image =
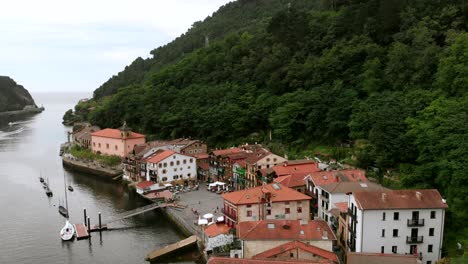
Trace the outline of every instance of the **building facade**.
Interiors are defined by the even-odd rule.
[[[145,136],[131,131],[124,126],[119,129],[112,129],[108,128],[91,133],[92,151],[96,153],[100,153],[108,155],[114,155],[122,157],[126,157],[130,153],[131,153],[136,145],[145,143]]]
[[[146,160],[146,181],[152,181],[158,183],[166,183],[176,181],[197,180],[197,168],[195,158],[191,156],[180,154],[173,151],[167,150],[160,150]]]
[[[376,192],[358,192],[351,194],[348,206],[349,228],[349,251],[355,252],[410,254],[418,254],[424,264],[433,264],[441,258],[445,210],[449,207],[436,189],[428,190],[399,190]]]

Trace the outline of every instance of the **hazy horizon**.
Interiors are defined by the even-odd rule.
[[[121,71],[137,57],[148,58],[151,50],[168,43],[188,30],[194,22],[203,20],[217,10],[221,6],[232,1],[226,0],[202,0],[192,1],[184,0],[162,1],[141,0],[137,2],[128,0],[112,1],[107,0],[99,1],[84,0],[77,2],[67,2],[56,0],[35,1],[27,0],[5,2],[2,6],[2,15],[0,19],[0,33],[4,41],[0,42],[0,75],[9,76],[32,93],[45,92],[79,92],[91,93],[111,77]]]

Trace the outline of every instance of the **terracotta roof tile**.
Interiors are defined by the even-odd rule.
[[[206,153],[200,153],[192,155],[197,159],[208,159],[209,157],[210,156]]]
[[[330,193],[347,193],[352,192],[352,193],[360,191],[367,192],[378,191],[387,190],[386,188],[378,184],[370,182],[336,182],[319,186],[322,189]]]
[[[152,182],[153,181],[144,181],[139,183],[135,186],[138,188],[139,188],[143,189],[148,187],[156,183]]]
[[[273,180],[276,182],[278,182],[290,188],[305,186],[306,183],[304,179],[308,174],[309,173],[303,172],[301,173],[295,173],[291,175],[281,176]]]
[[[171,156],[176,153],[176,152],[168,150],[163,150],[165,151],[162,151],[157,154],[152,156],[148,159],[147,158],[147,162],[154,163],[158,163],[163,160]],[[159,151],[155,152],[156,153]]]
[[[310,200],[311,197],[296,191],[281,184],[273,183],[269,184],[248,189],[237,191],[229,193],[223,194],[223,198],[228,201],[236,205],[245,204],[251,204],[258,203],[259,199],[263,198],[265,193],[271,193],[271,202],[291,201]]]
[[[412,255],[390,254],[371,253],[367,253],[347,252],[347,264],[359,264],[363,263],[370,264],[414,264],[421,263],[418,260],[418,256]]]
[[[197,166],[201,169],[207,171],[209,170],[209,163],[198,163]]]
[[[215,237],[221,234],[228,234],[230,229],[230,227],[224,224],[213,224],[211,225],[210,225],[204,229],[205,234],[209,237]]]
[[[296,173],[312,173],[320,171],[319,167],[318,169],[318,164],[313,162],[311,163],[307,163],[296,164],[288,165],[279,165],[272,167],[275,172],[277,176],[281,176],[288,175]]]
[[[373,192],[355,192],[353,195],[357,202],[357,206],[361,209],[369,210],[376,209],[405,209],[428,208],[448,208],[448,205],[444,201],[437,189],[426,189],[424,190],[392,190]]]
[[[350,170],[328,171],[324,171],[314,172],[310,174],[311,178],[315,185],[315,186],[319,186],[335,182],[354,182],[358,181],[367,182],[368,180],[365,175],[365,171],[361,170],[357,170]]]
[[[228,148],[230,149],[213,150],[212,153],[216,156],[224,155],[229,154],[236,153],[241,151],[241,149],[237,148]]]
[[[339,202],[334,204],[336,207],[337,208],[341,211],[339,212],[347,212],[348,208],[348,203],[346,202]]]
[[[336,238],[332,231],[326,222],[322,220],[300,221],[302,220],[264,220],[260,221],[246,221],[238,223],[236,227],[237,231],[236,233],[239,239],[244,240],[282,240],[286,239],[291,240],[336,240]],[[324,234],[326,234],[327,238],[324,238]]]
[[[208,264],[292,264],[297,263],[304,264],[302,263],[316,264],[325,263],[320,261],[312,262],[309,260],[284,260],[262,259],[243,259],[237,258],[217,257],[212,257],[208,260]]]
[[[273,258],[280,254],[287,252],[291,250],[299,249],[321,257],[322,258],[329,260],[333,263],[338,263],[339,261],[337,255],[332,252],[323,249],[315,246],[304,243],[300,241],[293,241],[280,245],[271,249],[258,254],[252,257],[253,259],[262,258],[260,259],[267,258]]]
[[[91,136],[102,137],[110,138],[121,139],[122,138],[121,133],[121,131],[117,129],[106,128],[106,129],[101,130],[91,133]],[[130,132],[130,135],[126,138],[129,139],[139,138],[143,138],[146,136],[145,135],[133,132]]]

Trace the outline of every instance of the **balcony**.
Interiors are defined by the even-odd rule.
[[[234,221],[237,221],[237,218],[235,213],[229,212],[226,210],[223,209],[225,208],[221,208],[222,213],[227,217]]]
[[[416,237],[407,236],[406,240],[407,244],[423,243],[423,236],[414,236]]]
[[[408,219],[407,222],[407,226],[410,227],[415,227],[424,226],[424,219]]]

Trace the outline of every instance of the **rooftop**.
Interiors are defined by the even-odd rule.
[[[231,148],[227,149],[213,150],[212,153],[216,156],[225,155],[239,152],[242,150],[238,148]]]
[[[389,254],[371,253],[367,253],[347,252],[347,264],[359,264],[363,263],[370,264],[415,264],[419,263],[417,256],[413,255]]]
[[[117,129],[106,128],[106,129],[101,130],[91,133],[91,136],[102,137],[118,139],[122,139],[121,130]],[[129,137],[128,135],[127,139],[141,138],[143,138],[146,136],[141,134],[133,132],[129,132]]]
[[[135,186],[138,188],[139,188],[143,189],[148,187],[156,183],[152,182],[153,181],[144,181],[139,183]]]
[[[237,191],[229,193],[223,194],[223,198],[229,202],[236,205],[247,204],[251,204],[258,203],[260,199],[267,199],[269,195],[271,202],[293,201],[306,200],[310,200],[311,197],[296,191],[281,184],[277,183],[269,184],[248,189]]]
[[[325,250],[315,246],[304,243],[300,241],[291,241],[268,250],[254,256],[252,258],[256,259],[257,258],[273,258],[278,255],[292,250],[297,250],[299,249],[328,260],[335,264],[339,262],[337,255],[332,252]]]
[[[222,234],[228,234],[230,229],[230,227],[226,225],[224,223],[222,224],[212,224],[205,228],[204,230],[205,234],[209,237],[215,237]]]
[[[304,172],[300,173],[295,173],[291,175],[281,176],[275,179],[274,180],[274,181],[282,184],[290,188],[298,187],[303,186],[305,185],[305,181],[304,179],[308,173]]]
[[[423,190],[391,190],[372,192],[360,192],[352,193],[357,203],[357,206],[361,209],[373,210],[378,209],[403,209],[426,208],[448,208],[448,206],[443,199],[437,189],[427,189]]]
[[[236,233],[239,239],[244,240],[286,240],[284,239],[293,240],[336,240],[336,238],[332,231],[326,222],[322,220],[313,220],[309,221],[305,220],[264,220],[260,221],[248,221],[237,223],[237,231]]]
[[[288,175],[296,173],[308,173],[319,172],[318,164],[311,161],[307,163],[302,163],[296,164],[296,162],[292,161],[288,161],[280,165],[274,166],[273,169],[275,172],[277,176],[281,176]]]
[[[333,182],[335,183],[326,184],[318,187],[330,193],[347,193],[352,192],[352,193],[360,191],[366,192],[379,191],[387,190],[387,189],[380,185],[375,183],[369,182]]]
[[[336,182],[357,182],[355,181],[367,182],[368,180],[365,175],[365,171],[361,170],[353,169],[348,170],[323,171],[309,173],[310,176],[315,185],[315,186],[319,186]]]
[[[207,263],[210,264],[288,264],[301,263],[301,264],[305,263],[312,264],[322,264],[325,262],[312,262],[309,260],[285,260],[263,259],[242,259],[238,258],[218,257],[211,257],[208,261]]]
[[[176,153],[174,151],[166,150],[162,150],[164,151],[159,151],[155,152],[158,154],[149,157],[146,161],[150,163],[158,163],[167,158],[171,156]]]

